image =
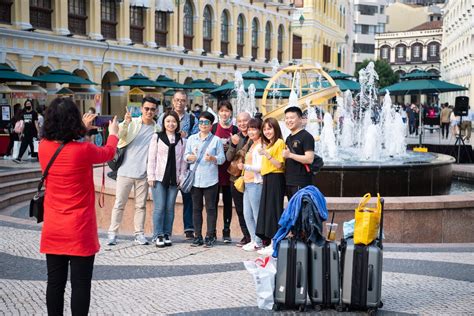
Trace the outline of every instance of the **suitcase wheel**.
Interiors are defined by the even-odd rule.
[[[377,313],[377,309],[370,309],[367,311],[367,315],[370,316],[375,316]]]
[[[383,307],[383,303],[381,300],[380,303],[378,307],[381,308]]]
[[[344,306],[340,305],[338,305],[337,304],[336,309],[337,312],[341,312],[345,311],[345,310]]]
[[[305,312],[306,310],[306,305],[300,305],[298,309],[300,313],[301,312]]]
[[[280,305],[278,303],[274,303],[273,308],[272,307],[273,311],[279,311],[280,309]]]
[[[313,305],[314,311],[318,312],[322,310],[322,309],[321,305],[316,305],[315,303],[314,307]]]

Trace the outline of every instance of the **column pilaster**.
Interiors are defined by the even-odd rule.
[[[157,47],[155,40],[155,0],[150,0],[150,7],[146,11],[145,25],[144,44],[149,47],[153,48]]]
[[[99,1],[90,1],[89,4],[89,17],[87,21],[88,21],[89,25],[89,37],[93,40],[101,40],[103,37],[101,33],[101,2]]]
[[[119,4],[119,11],[118,18],[119,16],[118,30],[118,34],[117,39],[120,44],[127,45],[131,43],[130,34],[130,4],[129,0],[122,0]]]
[[[58,35],[66,35],[70,33],[70,32],[68,28],[68,3],[67,1],[59,0],[54,0],[53,23],[53,31]]]
[[[23,30],[32,28],[32,26],[30,22],[29,0],[16,0],[13,4],[13,24],[17,30],[18,29]]]

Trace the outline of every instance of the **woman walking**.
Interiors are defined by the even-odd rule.
[[[262,191],[262,177],[260,173],[262,164],[262,155],[258,152],[261,148],[261,121],[257,119],[251,119],[248,124],[248,133],[249,139],[253,142],[246,154],[245,157],[244,163],[238,163],[238,169],[243,170],[244,184],[245,182],[244,197],[244,215],[246,224],[252,240],[241,248],[247,251],[255,251],[261,249],[262,245],[262,241],[256,234],[256,228],[260,204],[260,200]]]
[[[199,126],[199,133],[190,136],[186,144],[186,148],[184,158],[191,166],[195,173],[193,186],[191,190],[193,206],[193,220],[195,235],[192,246],[196,247],[205,244],[205,247],[212,248],[216,241],[216,227],[217,211],[215,203],[218,192],[218,165],[221,165],[225,160],[223,145],[219,138],[214,136],[211,132],[211,127],[215,117],[210,113],[206,111],[200,114],[198,122]],[[205,240],[203,240],[202,233],[203,215],[202,217],[203,205],[203,199],[205,199],[207,218],[207,231]]]
[[[284,168],[284,159],[282,153],[285,148],[285,143],[283,140],[281,131],[278,122],[273,118],[268,118],[263,122],[262,133],[263,145],[259,152],[263,156],[262,161],[261,173],[263,178],[263,185],[258,219],[256,229],[256,235],[262,239],[268,241],[272,239],[278,229],[278,223],[284,208],[285,185]],[[258,252],[263,255],[271,255],[273,252],[273,245],[271,244]]]
[[[45,182],[44,217],[40,245],[40,252],[46,254],[47,274],[46,304],[49,315],[62,315],[64,310],[64,294],[70,265],[71,290],[71,310],[73,315],[87,315],[89,310],[92,274],[95,255],[99,250],[99,244],[95,205],[95,194],[93,178],[93,165],[105,162],[112,159],[115,153],[118,140],[118,124],[116,118],[109,124],[109,136],[105,147],[98,147],[88,142],[77,141],[84,137],[96,115],[85,114],[82,120],[78,108],[71,98],[56,98],[46,110],[45,115],[43,140],[39,144],[39,160],[43,172],[55,153],[59,152],[50,169]]]
[[[16,163],[22,163],[22,157],[29,145],[31,155],[34,156],[34,148],[33,139],[38,137],[39,128],[38,121],[38,116],[37,112],[33,110],[32,100],[27,99],[24,104],[24,108],[20,116],[20,120],[24,120],[24,126],[23,135],[21,139],[21,144],[19,154],[20,155],[12,160]]]
[[[184,156],[186,140],[181,138],[179,123],[179,117],[176,112],[172,111],[165,114],[162,121],[163,131],[153,135],[149,149],[148,157],[147,172],[148,182],[152,192],[154,206],[153,215],[153,227],[154,231],[152,240],[155,242],[157,247],[172,246],[171,238],[174,218],[174,213],[175,203],[179,185],[183,178],[187,165],[183,157]]]

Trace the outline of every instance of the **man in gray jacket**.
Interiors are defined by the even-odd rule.
[[[247,135],[248,123],[251,118],[248,112],[238,113],[237,120],[237,125],[240,131],[238,134],[232,135],[231,140],[231,144],[228,149],[226,153],[226,158],[228,161],[232,161],[238,151],[244,148],[249,139]],[[243,212],[243,193],[242,193],[235,189],[234,181],[238,178],[232,175],[230,176],[231,186],[231,192],[234,203],[238,217],[240,226],[244,237],[242,239],[236,246],[241,247],[251,241],[250,234],[247,228],[244,217]],[[245,147],[248,149],[251,144],[249,144]]]

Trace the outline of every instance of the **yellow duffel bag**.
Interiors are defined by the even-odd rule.
[[[368,245],[372,243],[377,237],[379,229],[381,217],[382,208],[380,195],[378,193],[377,196],[376,208],[367,206],[371,198],[371,193],[366,193],[355,210],[354,242],[354,244],[361,244]]]

